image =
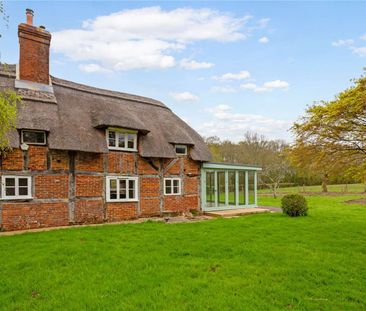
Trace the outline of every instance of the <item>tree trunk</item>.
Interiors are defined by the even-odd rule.
[[[328,183],[328,175],[326,174],[324,174],[322,182],[322,191],[323,193],[327,193],[328,191],[328,187],[327,189]]]

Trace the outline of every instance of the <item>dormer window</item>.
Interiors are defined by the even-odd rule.
[[[21,143],[24,143],[30,145],[46,145],[46,133],[45,131],[31,130],[22,130],[21,133]]]
[[[187,155],[187,146],[185,145],[175,145],[175,151],[178,156],[185,155]]]
[[[108,148],[111,150],[136,151],[137,151],[137,131],[126,130],[120,129],[108,129],[107,132],[107,136]]]

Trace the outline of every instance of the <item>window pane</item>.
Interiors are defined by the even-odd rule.
[[[228,182],[229,200],[229,205],[235,205],[236,203],[236,193],[235,189],[236,185],[236,181],[235,172],[230,171],[229,173],[228,171]]]
[[[110,182],[110,199],[117,199],[117,181],[115,179],[111,179]]]
[[[14,188],[15,184],[15,178],[7,178],[6,177],[5,182],[6,187],[13,186]]]
[[[173,193],[178,194],[179,194],[179,187],[178,186],[174,186],[173,191]]]
[[[165,192],[167,193],[165,194],[171,194],[172,192],[172,187],[170,186],[166,186]]]
[[[255,204],[255,200],[254,185],[254,178],[255,172],[251,171],[249,171],[248,174],[248,187],[249,191],[248,192],[248,196],[249,204]]]
[[[181,154],[185,155],[187,152],[187,147],[185,146],[177,146],[179,145],[175,146],[175,149],[177,154]]]
[[[125,134],[121,133],[118,133],[118,147],[121,148],[125,148]]]
[[[22,131],[23,138],[23,142],[26,143],[33,144],[31,143],[44,144],[45,142],[45,132],[31,131]]]
[[[244,171],[240,171],[239,174],[239,205],[244,205],[246,204],[245,195],[245,173]]]
[[[173,183],[174,187],[178,187],[179,185],[179,180],[175,179],[177,180],[173,180]]]
[[[6,188],[6,196],[15,196],[15,188]]]
[[[167,187],[171,187],[171,181],[172,180],[168,179],[166,180],[165,181],[165,186]]]
[[[20,187],[24,186],[22,187],[27,187],[28,185],[28,179],[26,178],[19,178],[19,185]]]
[[[127,193],[126,188],[127,184],[125,179],[120,179],[122,180],[119,180],[120,191],[119,196],[120,199],[126,199],[127,197]]]
[[[116,133],[114,132],[109,131],[109,138],[108,140],[109,146],[114,147],[116,146]]]
[[[134,134],[129,134],[128,137],[128,148],[130,149],[134,149],[135,147],[135,141],[136,135]]]
[[[27,196],[28,194],[28,188],[26,187],[20,187],[19,190],[19,195],[22,196]]]

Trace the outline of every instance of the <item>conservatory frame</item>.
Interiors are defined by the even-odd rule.
[[[258,171],[263,170],[259,167],[240,164],[214,163],[210,162],[208,163],[203,163],[201,170],[201,207],[203,211],[224,210],[244,208],[252,208],[258,206],[257,195]]]

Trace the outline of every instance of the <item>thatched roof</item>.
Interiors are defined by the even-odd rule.
[[[95,88],[56,78],[50,77],[54,93],[18,88],[17,92],[22,96],[23,102],[18,108],[17,129],[36,129],[48,131],[48,144],[51,149],[71,150],[100,153],[108,152],[105,131],[105,127],[119,127],[138,130],[141,134],[139,141],[139,151],[141,156],[159,158],[175,158],[174,144],[186,144],[191,146],[190,154],[193,159],[199,161],[209,161],[211,156],[208,148],[199,134],[190,127],[161,102],[149,98]],[[15,66],[11,65],[6,68],[0,66],[0,90],[7,88],[15,89]],[[19,136],[15,133],[9,133],[12,147],[19,147]]]

